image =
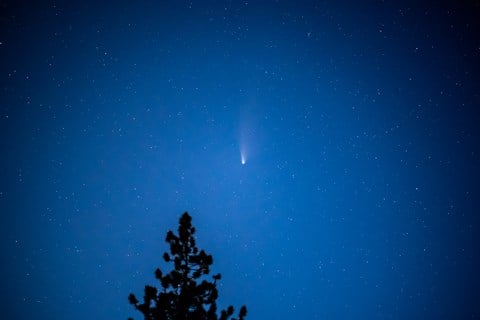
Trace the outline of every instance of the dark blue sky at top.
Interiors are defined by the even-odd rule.
[[[197,229],[198,245],[214,255],[213,271],[222,273],[220,306],[247,304],[250,319],[478,319],[480,315],[479,196],[480,42],[478,1],[429,3],[380,1],[357,2],[319,1],[117,2],[105,5],[92,2],[8,1],[0,5],[0,119],[1,141],[0,174],[1,313],[5,319],[142,319],[126,301],[130,291],[141,297],[144,284],[155,284],[153,270],[162,265],[165,231],[176,228],[180,214],[188,210]]]

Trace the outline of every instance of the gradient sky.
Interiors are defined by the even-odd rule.
[[[4,319],[142,319],[126,300],[131,291],[141,297],[144,284],[155,284],[153,270],[162,265],[166,230],[175,229],[184,210],[192,215],[199,246],[214,256],[213,272],[222,272],[219,306],[247,304],[250,319],[480,319],[480,255],[479,251],[480,206],[480,7],[478,1],[449,2],[393,1],[216,1],[116,1],[106,5],[90,1],[2,1],[0,5],[0,127],[1,133],[0,186],[1,304]]]

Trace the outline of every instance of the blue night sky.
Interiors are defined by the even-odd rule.
[[[153,272],[158,266],[165,267],[161,257],[168,247],[164,240],[167,230],[177,228],[179,215],[188,210],[197,230],[197,244],[215,257],[212,271],[222,273],[219,307],[248,305],[248,319],[480,319],[480,252],[479,248],[480,212],[480,7],[479,1],[448,2],[340,1],[192,1],[113,2],[109,5],[92,2],[12,1],[0,3],[0,221],[2,317],[6,319],[142,319],[126,300],[130,291],[141,297],[145,284],[156,284]]]

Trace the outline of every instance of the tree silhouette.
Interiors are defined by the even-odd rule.
[[[207,281],[204,277],[209,274],[213,258],[203,250],[199,250],[196,245],[194,236],[195,230],[191,223],[192,219],[186,211],[179,220],[178,235],[168,230],[166,241],[170,246],[170,253],[164,252],[163,259],[168,263],[173,263],[175,269],[164,275],[160,269],[156,268],[155,277],[160,281],[161,289],[146,284],[144,291],[143,303],[140,303],[132,292],[128,298],[129,302],[139,311],[143,314],[145,320],[229,320],[237,320],[236,318],[231,318],[234,312],[233,306],[229,306],[226,310],[222,310],[218,317],[216,301],[218,294],[216,283],[221,278],[220,274],[212,275],[213,282]],[[247,313],[246,307],[242,306],[238,315],[238,320],[243,320]]]

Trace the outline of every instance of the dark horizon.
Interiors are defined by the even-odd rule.
[[[141,319],[126,300],[130,292],[140,292],[145,284],[154,282],[154,270],[162,265],[165,232],[176,227],[179,215],[188,210],[197,230],[197,245],[213,255],[212,273],[222,273],[218,307],[248,305],[248,319],[480,319],[479,289],[480,165],[480,5],[478,1],[420,2],[371,1],[367,3],[336,1],[240,1],[210,2],[168,1],[115,2],[115,6],[93,2],[3,1],[0,6],[0,128],[2,135],[0,166],[0,217],[3,316],[8,319]]]

